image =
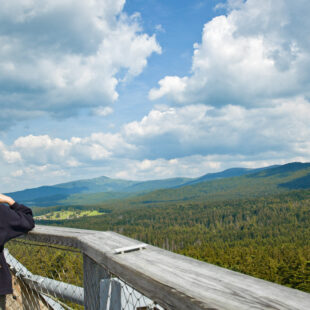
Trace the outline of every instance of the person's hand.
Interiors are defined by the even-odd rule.
[[[2,194],[0,194],[0,203],[5,203],[11,206],[12,205],[16,202],[10,197]]]

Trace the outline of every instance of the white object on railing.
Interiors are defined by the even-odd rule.
[[[116,249],[114,251],[115,254],[122,254],[130,252],[137,251],[143,249],[145,249],[147,246],[147,244],[146,244],[143,243],[139,244],[131,246],[124,247]]]

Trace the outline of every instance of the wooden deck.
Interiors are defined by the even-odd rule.
[[[26,238],[31,240],[76,247],[82,250],[85,255],[117,276],[148,297],[167,309],[190,310],[206,309],[211,310],[248,310],[252,309],[295,310],[310,310],[310,294],[292,289],[219,267],[148,245],[146,246],[136,240],[128,238],[113,232],[104,232],[56,227],[38,225]],[[129,247],[133,250],[126,252],[120,252],[115,250]],[[134,250],[136,248],[143,247],[143,249]]]

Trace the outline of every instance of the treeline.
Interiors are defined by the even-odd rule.
[[[146,207],[123,211],[116,211],[105,215],[80,219],[63,221],[40,221],[41,224],[58,225],[97,230],[112,230],[147,243],[224,267],[305,291],[310,292],[310,190],[291,192],[287,194],[275,195],[268,197],[229,201],[207,202],[190,202],[163,204],[150,204]]]

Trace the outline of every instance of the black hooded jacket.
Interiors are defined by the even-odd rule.
[[[32,212],[29,208],[21,204],[15,202],[12,206],[8,206],[0,203],[0,295],[12,294],[12,281],[9,269],[5,259],[3,251],[5,243],[11,239],[19,236],[31,230],[35,226],[34,222]]]

